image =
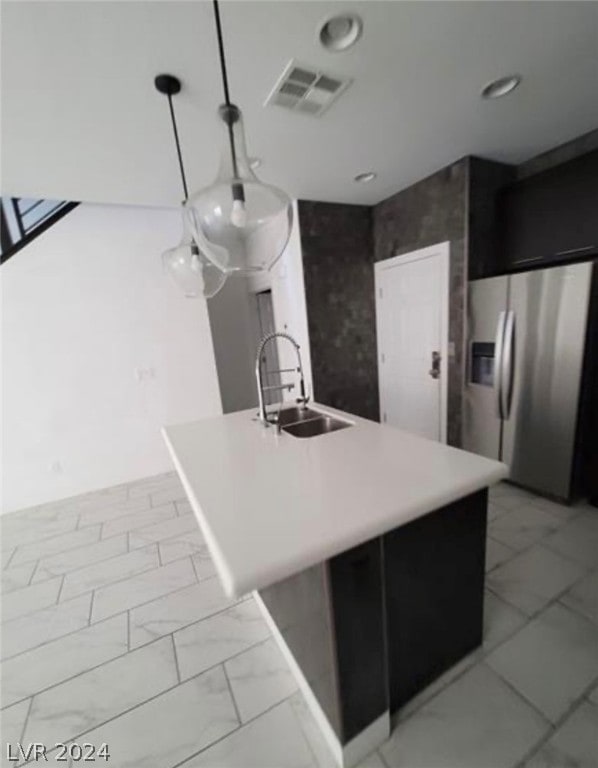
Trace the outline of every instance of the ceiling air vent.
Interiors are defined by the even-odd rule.
[[[306,114],[317,116],[321,115],[351,83],[350,79],[338,77],[306,65],[291,60],[285,69],[267,98],[264,105],[275,105]]]

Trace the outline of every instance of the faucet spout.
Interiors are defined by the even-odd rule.
[[[260,342],[256,355],[255,368],[258,396],[260,421],[265,425],[269,425],[271,422],[268,418],[264,396],[265,391],[275,389],[283,390],[288,388],[289,392],[294,386],[293,384],[278,385],[271,387],[265,387],[263,383],[261,362],[264,350],[268,344],[278,338],[285,339],[291,343],[295,349],[297,358],[297,367],[296,371],[299,375],[299,386],[300,396],[296,399],[305,406],[308,399],[305,393],[305,385],[299,345],[296,341],[290,334],[283,332],[273,332],[265,335]],[[286,369],[288,371],[294,369]]]

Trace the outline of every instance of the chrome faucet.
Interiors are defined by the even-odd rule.
[[[296,351],[297,359],[297,368],[287,368],[268,372],[271,373],[286,373],[295,372],[299,374],[299,385],[300,395],[295,402],[303,404],[304,409],[309,399],[305,392],[305,386],[299,345],[290,334],[282,332],[274,332],[265,335],[260,342],[257,352],[255,364],[255,371],[257,384],[259,407],[259,419],[266,426],[272,423],[277,423],[269,419],[264,400],[264,393],[267,391],[282,391],[286,390],[291,391],[295,387],[294,383],[266,386],[263,385],[261,359],[266,345],[277,338],[282,338],[287,340],[292,343]]]

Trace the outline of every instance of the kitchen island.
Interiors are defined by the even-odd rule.
[[[353,765],[388,737],[391,713],[481,642],[482,634],[487,487],[506,476],[505,465],[317,404],[312,409],[333,419],[344,428],[313,436],[304,427],[293,434],[258,422],[254,409],[163,429],[164,437],[209,548],[226,593],[235,598],[253,591],[339,764]]]

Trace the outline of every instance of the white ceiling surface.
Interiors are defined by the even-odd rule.
[[[222,15],[232,95],[244,111],[249,152],[264,159],[259,175],[286,189],[293,197],[372,204],[468,153],[515,164],[598,126],[598,2],[309,2],[264,2],[223,0]],[[209,183],[217,167],[219,136],[215,110],[222,99],[211,3],[200,0],[184,2],[46,2],[2,2],[2,195],[150,205],[177,204],[181,193],[166,100],[153,89],[154,75],[168,71],[182,78],[184,91],[175,98],[184,155],[191,189]],[[355,81],[321,119],[262,105],[276,80],[291,57]],[[319,46],[315,28],[326,15],[343,10],[357,12],[365,22],[362,40],[346,53],[328,53]],[[489,80],[513,72],[523,74],[522,86],[504,100],[482,101],[478,92]],[[356,174],[371,169],[378,172],[378,180],[363,186],[351,181]]]

